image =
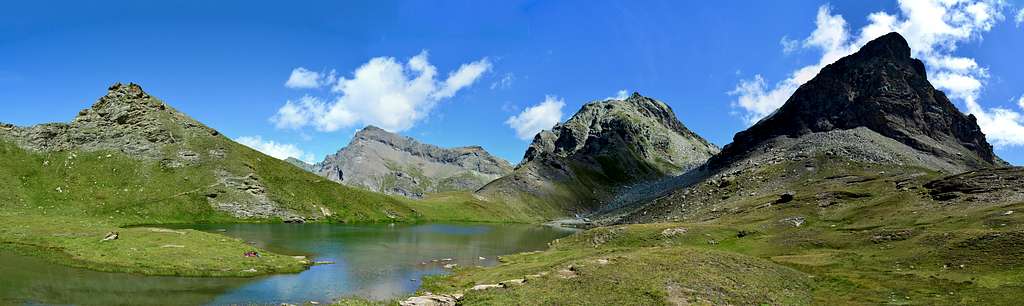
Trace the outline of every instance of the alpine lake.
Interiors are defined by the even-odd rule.
[[[447,273],[452,266],[489,266],[498,264],[497,256],[546,249],[549,242],[571,234],[574,230],[547,226],[514,224],[391,224],[357,225],[322,224],[205,224],[164,226],[178,229],[187,228],[216,233],[245,240],[253,245],[279,254],[302,255],[317,263],[301,273],[245,278],[172,277],[100,272],[64,266],[35,258],[0,251],[0,302],[17,304],[138,305],[208,305],[306,303],[315,302],[326,304],[338,299],[354,297],[375,300],[395,299],[416,292],[424,276]]]

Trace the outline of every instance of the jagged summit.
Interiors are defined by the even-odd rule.
[[[489,184],[477,192],[484,196],[531,202],[539,201],[556,205],[563,211],[589,211],[599,209],[622,188],[658,180],[685,172],[702,164],[712,155],[718,152],[717,148],[685,127],[677,118],[671,108],[665,103],[635,93],[624,100],[593,101],[585,105],[566,122],[537,134],[514,173]]]
[[[973,115],[964,115],[950,101],[943,92],[935,89],[927,80],[924,65],[920,60],[911,58],[911,50],[905,39],[897,33],[890,33],[868,43],[859,51],[823,68],[817,76],[803,85],[774,113],[748,129],[737,134],[732,143],[725,147],[720,155],[712,159],[712,164],[720,166],[779,136],[796,137],[813,133],[850,130],[865,128],[935,158],[948,162],[950,170],[963,170],[1003,164],[993,153]]]
[[[134,157],[152,159],[162,158],[164,146],[195,136],[218,136],[219,132],[208,127],[168,106],[162,101],[149,95],[139,85],[132,83],[125,84],[116,83],[108,88],[107,94],[99,98],[90,108],[84,109],[69,123],[50,123],[27,127],[9,127],[0,132],[0,136],[4,136],[24,147],[39,151],[57,151],[80,150],[88,151],[107,150],[123,152]]]
[[[132,99],[145,99],[150,97],[150,95],[144,91],[140,85],[133,83],[124,84],[124,83],[117,82],[109,87],[107,95],[101,98],[100,101],[103,101],[111,99],[123,98]]]
[[[586,104],[566,122],[537,134],[524,156],[524,163],[549,155],[567,158],[576,154],[593,154],[605,149],[612,141],[621,146],[633,143],[639,146],[637,152],[645,159],[653,159],[658,155],[667,158],[668,163],[655,167],[666,173],[676,173],[689,167],[690,161],[678,159],[687,158],[672,151],[685,152],[699,149],[705,152],[717,152],[717,148],[685,127],[676,117],[672,109],[665,103],[646,97],[635,92],[625,100],[614,100],[597,101]],[[668,129],[665,134],[643,134],[644,125]],[[694,141],[673,142],[665,137],[681,136]],[[680,146],[673,147],[672,143]]]
[[[908,43],[903,36],[896,32],[891,32],[875,39],[864,45],[854,56],[866,58],[889,58],[906,60],[911,58],[911,49]],[[925,70],[921,69],[922,75]]]
[[[335,154],[327,156],[324,161],[312,167],[313,171],[332,180],[381,192],[417,198],[427,193],[458,190],[467,191],[475,190],[497,177],[510,173],[512,169],[508,162],[494,156],[478,146],[447,148],[421,143],[415,139],[390,132],[370,124],[356,133],[350,143]]]

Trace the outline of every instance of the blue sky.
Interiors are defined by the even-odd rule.
[[[347,144],[355,130],[367,124],[381,125],[429,143],[445,146],[479,145],[514,163],[520,161],[532,131],[572,115],[583,103],[635,91],[668,103],[686,126],[720,146],[783,101],[789,92],[824,64],[853,50],[873,35],[895,29],[908,37],[918,57],[927,59],[930,78],[964,111],[977,114],[1001,158],[1024,165],[1024,62],[1024,27],[1020,1],[894,1],[406,1],[315,2],[279,6],[259,1],[198,1],[167,4],[145,1],[114,3],[85,2],[7,3],[0,15],[0,121],[20,125],[69,120],[92,103],[114,82],[135,82],[178,109],[238,140],[279,156],[290,155],[317,161]]]

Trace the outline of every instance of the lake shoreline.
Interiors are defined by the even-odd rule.
[[[388,300],[414,293],[422,283],[424,276],[448,274],[455,268],[497,265],[499,256],[547,248],[548,242],[572,233],[571,229],[556,229],[540,225],[447,222],[410,224],[366,224],[358,225],[319,223],[304,224],[254,223],[179,224],[162,228],[148,227],[134,227],[122,232],[116,243],[140,233],[161,235],[165,238],[178,238],[182,236],[213,237],[229,240],[260,252],[260,258],[243,258],[242,249],[226,258],[242,258],[250,263],[274,256],[296,261],[293,257],[279,254],[308,254],[300,270],[292,271],[276,270],[267,274],[244,273],[232,275],[227,273],[212,275],[204,273],[164,273],[151,269],[145,274],[124,269],[90,265],[62,260],[70,257],[59,251],[48,253],[46,249],[35,246],[23,247],[16,250],[0,247],[0,252],[31,258],[55,269],[68,269],[89,274],[98,279],[177,279],[184,277],[192,281],[213,282],[240,282],[246,285],[227,292],[241,291],[220,298],[230,302],[255,302],[280,303],[259,292],[276,292],[274,288],[294,288],[316,298],[308,299],[328,303],[351,297]],[[308,300],[302,295],[288,297],[288,303]],[[347,293],[325,297],[318,291]],[[271,286],[266,289],[246,289],[246,287]],[[183,251],[189,248],[166,248],[171,251]],[[247,294],[256,294],[255,300],[249,300]],[[175,290],[173,284],[165,290]],[[163,239],[157,243],[169,243]],[[313,265],[318,262],[330,264]],[[279,285],[259,285],[267,283]]]

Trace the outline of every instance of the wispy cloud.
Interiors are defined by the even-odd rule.
[[[867,15],[868,24],[852,33],[842,15],[832,14],[830,6],[821,6],[815,19],[816,29],[801,42],[800,48],[817,50],[822,53],[818,63],[802,67],[790,73],[786,79],[770,86],[762,75],[740,81],[730,95],[737,96],[732,105],[742,110],[742,118],[751,125],[771,113],[785,102],[799,86],[810,80],[826,65],[854,52],[871,40],[890,32],[898,32],[906,38],[913,51],[913,55],[926,63],[933,85],[965,104],[968,113],[974,114],[990,142],[997,146],[1024,145],[1024,128],[1021,114],[1002,108],[983,108],[977,100],[988,76],[987,69],[978,65],[975,59],[954,55],[959,44],[979,39],[1003,18],[1004,2],[999,0],[969,0],[959,1],[923,0],[898,2],[899,12],[894,14],[882,11]]]
[[[371,124],[393,132],[405,131],[426,118],[439,101],[453,97],[457,92],[473,84],[493,66],[487,58],[464,64],[441,81],[437,77],[437,69],[428,62],[428,52],[424,51],[402,64],[392,57],[376,57],[353,71],[351,78],[339,77],[335,81],[331,75],[319,77],[319,82],[330,81],[332,92],[338,95],[331,101],[308,96],[295,101],[287,101],[270,120],[279,128],[299,129],[309,126],[321,131],[329,132],[360,124]],[[306,74],[300,84],[311,79]]]
[[[523,140],[530,140],[538,133],[543,130],[551,128],[555,125],[560,122],[563,114],[562,109],[565,105],[565,101],[555,96],[547,95],[545,100],[538,104],[525,109],[519,114],[511,117],[506,120],[506,124],[514,129],[517,137]]]
[[[506,89],[510,88],[516,79],[515,74],[513,73],[505,73],[500,79],[494,82],[490,85],[490,89],[494,90],[495,89]]]
[[[275,158],[284,160],[290,157],[298,159],[308,163],[314,163],[314,156],[310,153],[306,153],[293,144],[278,143],[271,140],[265,140],[258,136],[243,136],[235,139],[235,141],[249,147]]]
[[[317,88],[330,85],[336,81],[336,71],[332,70],[328,73],[323,73],[312,71],[302,67],[298,67],[293,70],[285,83],[285,87],[297,89],[308,89]]]
[[[628,98],[629,96],[629,91],[626,89],[622,89],[618,91],[617,91],[615,96],[613,97],[608,97],[604,100],[624,100]]]
[[[783,48],[783,52],[786,54],[792,53],[799,49],[801,44],[799,40],[791,39],[787,36],[783,36],[780,40],[780,44]]]

